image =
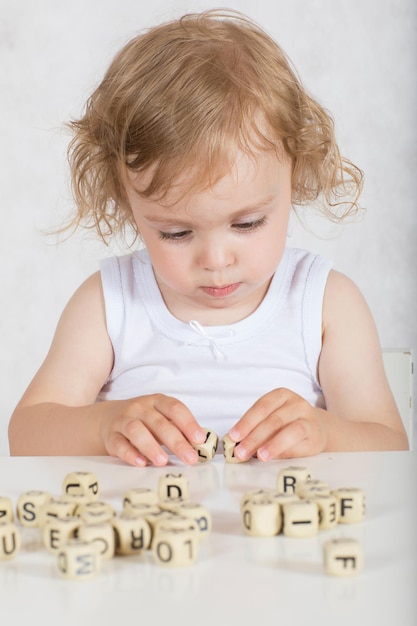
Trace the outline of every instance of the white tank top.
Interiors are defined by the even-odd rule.
[[[324,291],[331,264],[328,260],[303,250],[287,248],[272,280],[264,300],[250,316],[234,324],[203,327],[196,320],[188,324],[175,318],[166,307],[155,279],[147,250],[141,250],[125,256],[106,259],[100,265],[104,293],[108,331],[114,350],[114,367],[97,400],[125,399],[142,395],[161,393],[177,398],[187,405],[202,427],[211,428],[221,437],[232,427],[257,399],[271,390],[281,387],[289,388],[316,406],[326,407],[318,378],[318,363],[322,342],[322,308]]]

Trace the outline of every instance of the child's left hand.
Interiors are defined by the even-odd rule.
[[[255,455],[262,461],[267,461],[272,459],[308,456],[320,453],[325,449],[327,441],[327,430],[323,417],[324,411],[311,405],[300,396],[286,388],[278,388],[266,394],[259,399],[234,426],[228,434],[233,441],[239,442],[235,449],[235,456],[242,461],[246,460]]]

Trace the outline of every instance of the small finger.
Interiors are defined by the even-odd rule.
[[[119,458],[128,464],[134,466],[145,467],[147,464],[146,458],[140,454],[136,448],[120,433],[114,433],[108,449],[109,455]]]
[[[257,450],[257,457],[262,461],[267,461],[279,458],[289,458],[295,456],[307,456],[313,452],[308,452],[309,448],[309,441],[308,437],[309,427],[309,422],[301,418],[287,424],[271,439]]]
[[[138,456],[138,460],[142,456],[155,466],[163,466],[167,464],[169,459],[168,454],[165,452],[160,444],[142,421],[137,419],[132,419],[125,425],[123,433],[122,433],[133,448],[137,450]]]
[[[229,432],[228,434],[235,443],[243,441],[254,429],[257,425],[262,423],[270,414],[283,406],[287,398],[286,389],[276,389],[259,398],[252,406],[242,417]]]
[[[204,429],[202,429],[189,409],[180,400],[160,394],[155,401],[155,408],[178,428],[184,435],[187,440],[194,445],[204,443],[206,437],[206,433]]]

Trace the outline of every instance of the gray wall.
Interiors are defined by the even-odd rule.
[[[80,283],[97,268],[98,258],[114,253],[83,232],[60,244],[42,232],[58,225],[71,207],[65,153],[68,137],[62,123],[79,114],[86,99],[120,46],[143,28],[186,12],[216,7],[217,2],[156,0],[147,3],[136,0],[73,0],[64,3],[53,0],[0,0],[0,190],[2,215],[0,237],[2,261],[0,271],[2,301],[0,320],[1,341],[0,454],[8,454],[6,429],[11,411],[47,352],[59,316],[68,298]],[[414,183],[416,168],[416,48],[417,4],[412,0],[232,0],[226,6],[245,12],[266,28],[281,44],[294,63],[305,85],[335,116],[337,134],[343,151],[366,172],[366,182],[362,203],[368,209],[364,219],[353,224],[334,227],[321,219],[309,218],[306,228],[293,221],[289,245],[308,247],[333,259],[336,268],[350,275],[357,282],[373,310],[383,347],[416,348],[416,299],[415,260],[416,220]]]

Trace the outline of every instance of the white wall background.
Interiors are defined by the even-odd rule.
[[[119,47],[144,28],[187,12],[219,7],[214,1],[136,0],[73,0],[64,3],[53,0],[0,0],[0,243],[1,248],[0,370],[0,454],[8,454],[7,425],[11,412],[47,352],[59,316],[69,297],[84,278],[97,269],[98,259],[113,252],[83,232],[60,245],[42,232],[58,225],[72,206],[68,183],[65,151],[68,139],[62,124],[81,113],[83,104]],[[310,222],[307,231],[294,222],[290,244],[307,247],[332,258],[336,268],[350,275],[359,285],[373,310],[383,347],[417,348],[415,256],[416,244],[416,114],[417,4],[412,0],[226,0],[224,5],[249,14],[277,39],[293,61],[305,85],[335,116],[337,133],[343,151],[366,172],[366,182],[362,203],[368,209],[363,221],[341,227],[329,226],[322,220]]]

